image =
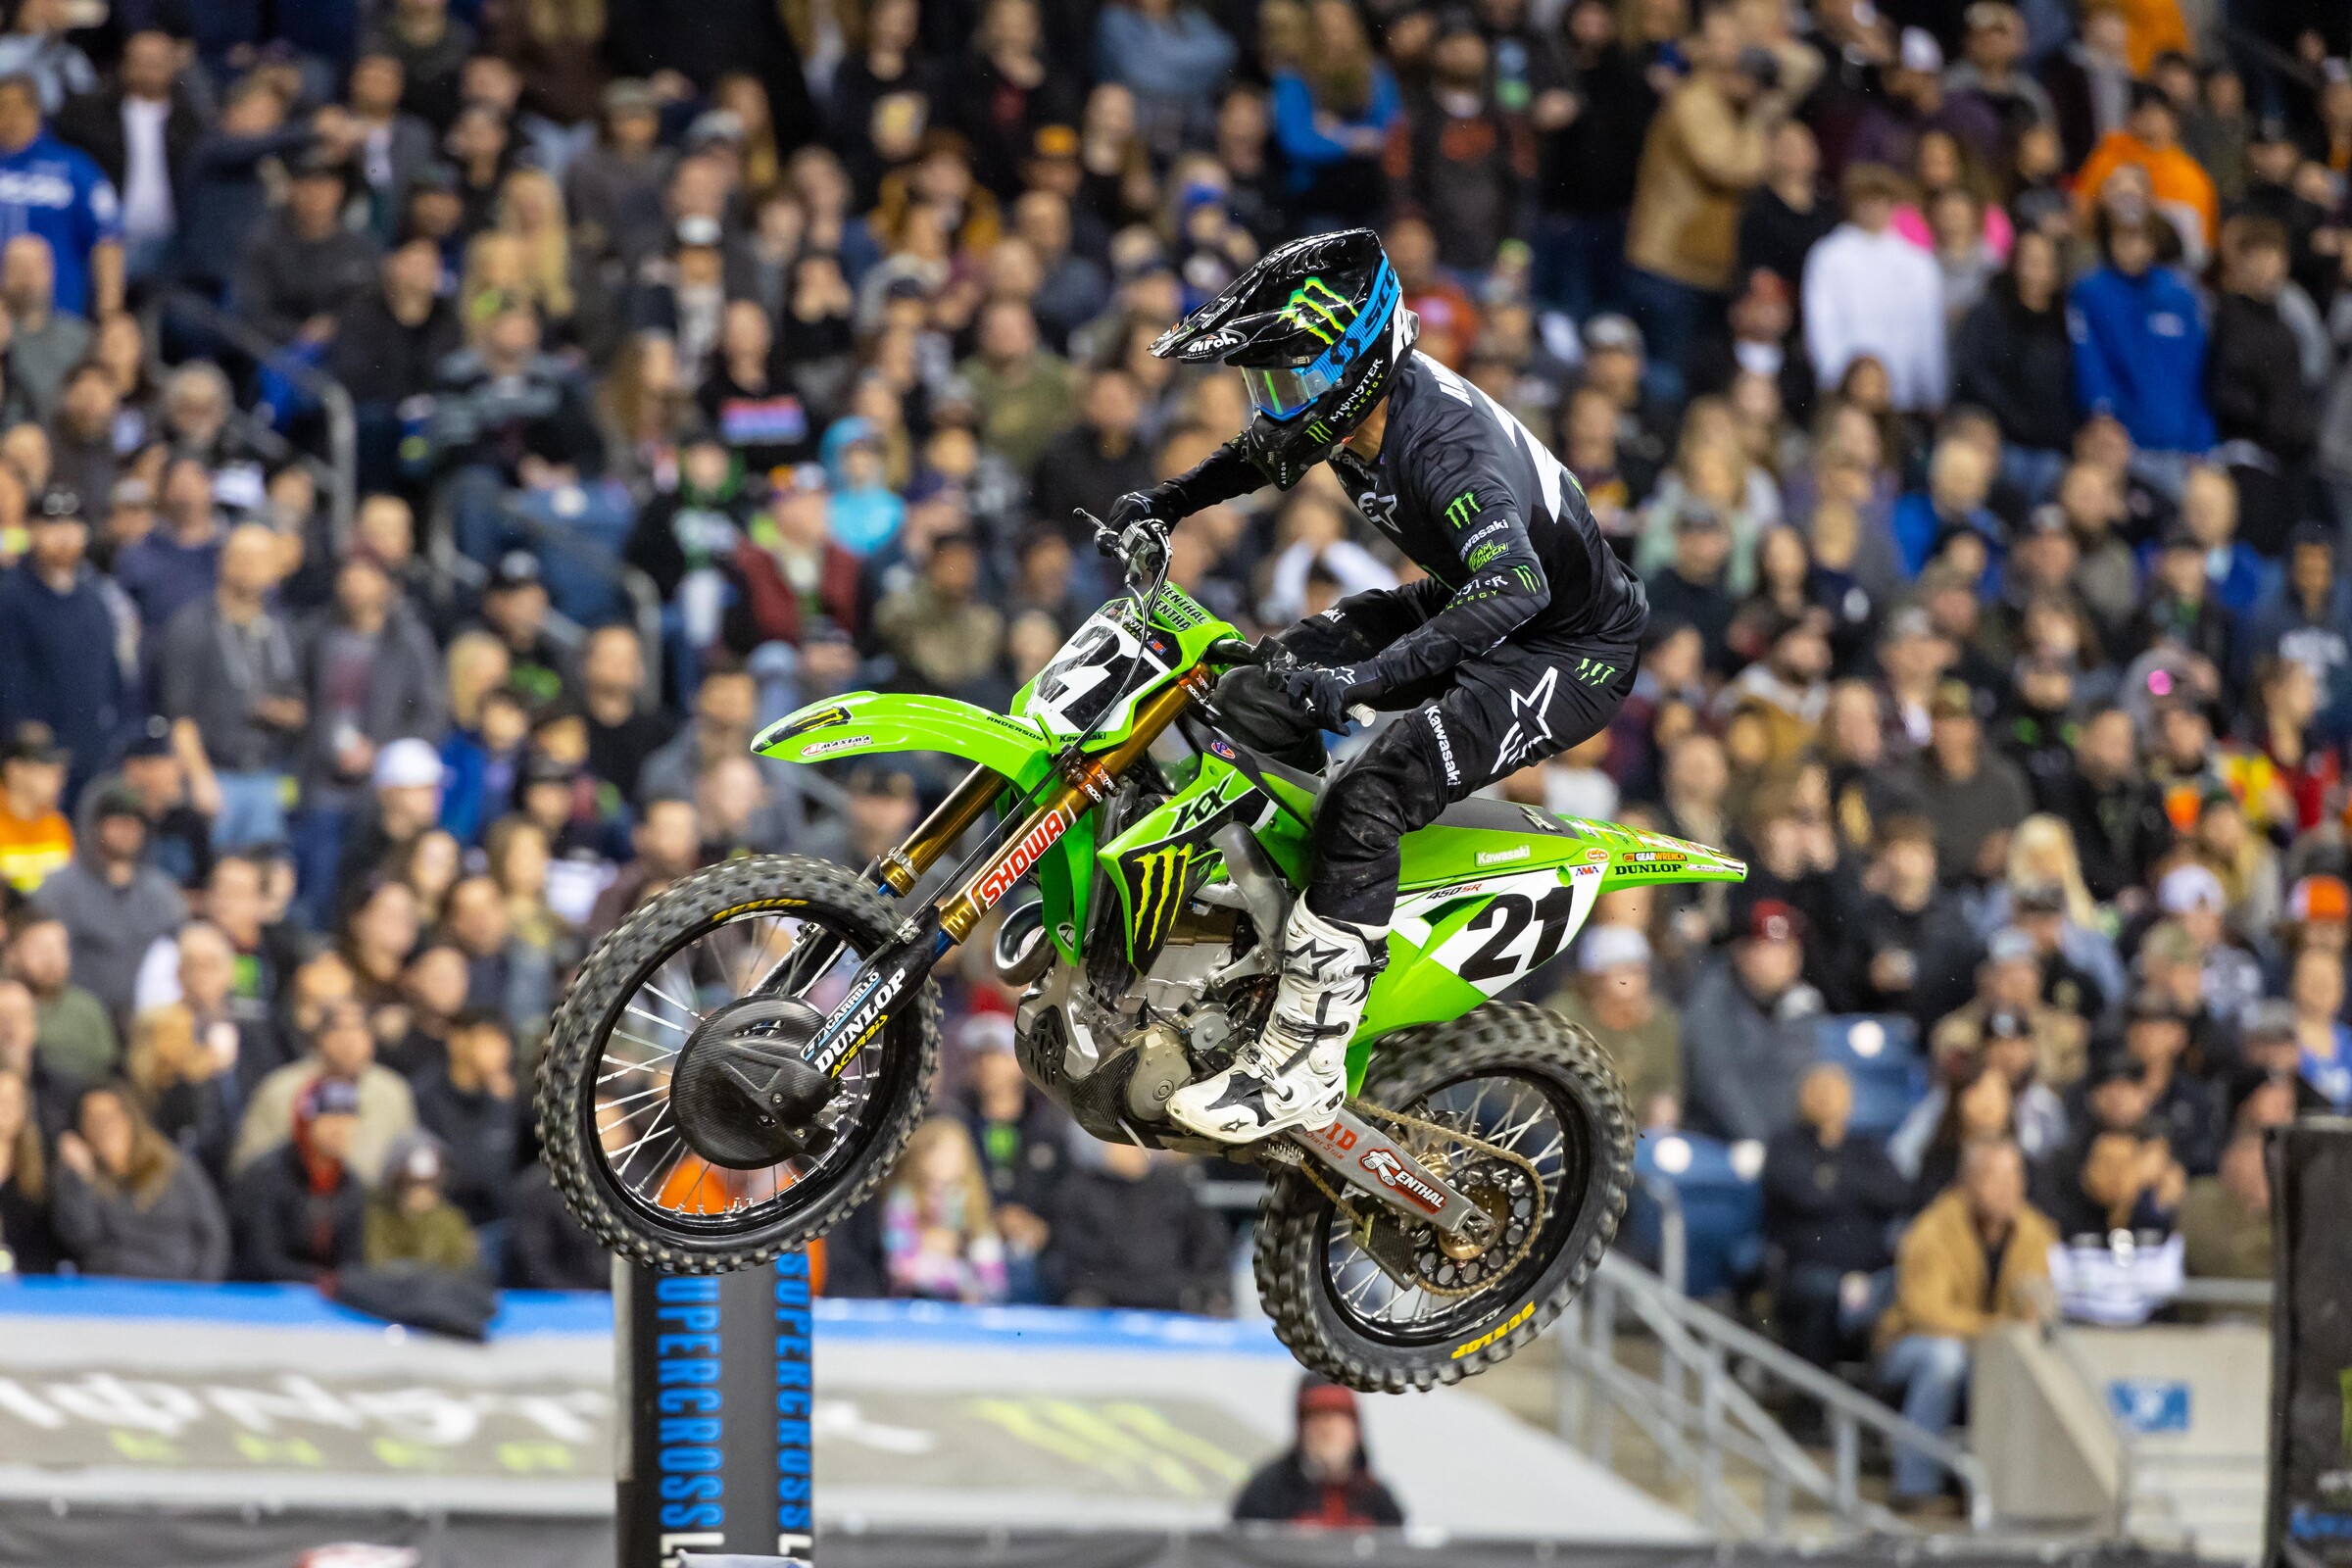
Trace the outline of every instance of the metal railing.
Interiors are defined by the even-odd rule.
[[[333,540],[338,557],[347,549],[357,502],[358,431],[354,402],[340,382],[321,369],[289,355],[285,348],[246,321],[193,291],[183,288],[171,291],[156,304],[160,316],[178,318],[282,375],[318,403],[324,420],[328,450],[323,463],[299,449],[264,421],[233,406],[228,414],[240,436],[257,450],[282,461],[293,457],[305,462],[324,480]],[[160,347],[162,334],[149,332],[148,343]]]
[[[530,539],[534,546],[555,550],[581,564],[618,589],[631,604],[633,621],[641,642],[649,692],[662,691],[663,663],[662,607],[660,592],[650,576],[602,546],[557,527],[522,507],[510,495],[502,502],[501,518],[507,526]],[[447,582],[478,590],[488,581],[490,568],[458,549],[455,534],[446,499],[437,497],[428,530],[427,559]],[[589,630],[560,611],[549,610],[547,633],[568,652],[577,652],[585,643]]]
[[[1650,1441],[1680,1481],[1693,1487],[1700,1524],[1721,1533],[1780,1539],[1788,1535],[1794,1499],[1808,1497],[1844,1531],[1908,1533],[1909,1527],[1860,1492],[1862,1435],[1925,1454],[1959,1482],[1969,1528],[1983,1530],[1993,1522],[1986,1471],[1972,1453],[1718,1312],[1690,1300],[1654,1274],[1613,1253],[1604,1256],[1589,1288],[1552,1331],[1560,1365],[1554,1392],[1559,1435],[1604,1465],[1612,1462],[1617,1420],[1624,1417]],[[1750,1387],[1757,1382],[1773,1384],[1819,1407],[1831,1438],[1832,1465],[1826,1472],[1764,1406]],[[1627,1316],[1646,1332],[1662,1358],[1654,1381],[1621,1362],[1617,1352],[1619,1324]],[[1762,1480],[1761,1511],[1727,1482],[1728,1460],[1750,1466]]]

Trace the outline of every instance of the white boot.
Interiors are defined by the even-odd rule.
[[[1295,905],[1286,929],[1281,983],[1262,1035],[1240,1049],[1231,1067],[1179,1091],[1169,1102],[1170,1118],[1195,1133],[1226,1143],[1249,1143],[1298,1125],[1325,1126],[1336,1114],[1346,1095],[1346,1050],[1363,1015],[1372,982],[1386,962],[1386,929],[1328,920],[1311,913],[1303,897]]]

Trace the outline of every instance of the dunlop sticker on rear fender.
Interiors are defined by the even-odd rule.
[[[1510,1334],[1530,1319],[1535,1311],[1535,1303],[1531,1300],[1519,1308],[1510,1318],[1494,1330],[1479,1338],[1460,1345],[1450,1352],[1450,1359],[1460,1359],[1484,1349]]]

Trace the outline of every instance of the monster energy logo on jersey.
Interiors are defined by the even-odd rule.
[[[1136,854],[1130,863],[1135,882],[1131,951],[1139,956],[1154,948],[1164,940],[1181,902],[1196,849],[1193,844],[1169,844]]]
[[[1280,320],[1307,333],[1328,346],[1336,342],[1348,327],[1342,314],[1352,310],[1348,301],[1317,276],[1311,276],[1294,290],[1280,315]]]
[[[1465,491],[1445,507],[1444,515],[1457,530],[1464,527],[1482,510],[1473,491]]]

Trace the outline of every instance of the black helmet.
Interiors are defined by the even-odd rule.
[[[1361,228],[1294,240],[1277,248],[1152,345],[1153,355],[1190,364],[1226,363],[1242,368],[1254,415],[1244,436],[1249,457],[1278,485],[1287,489],[1346,439],[1386,394],[1393,368],[1417,336],[1417,319],[1401,306],[1401,288],[1375,232]]]

